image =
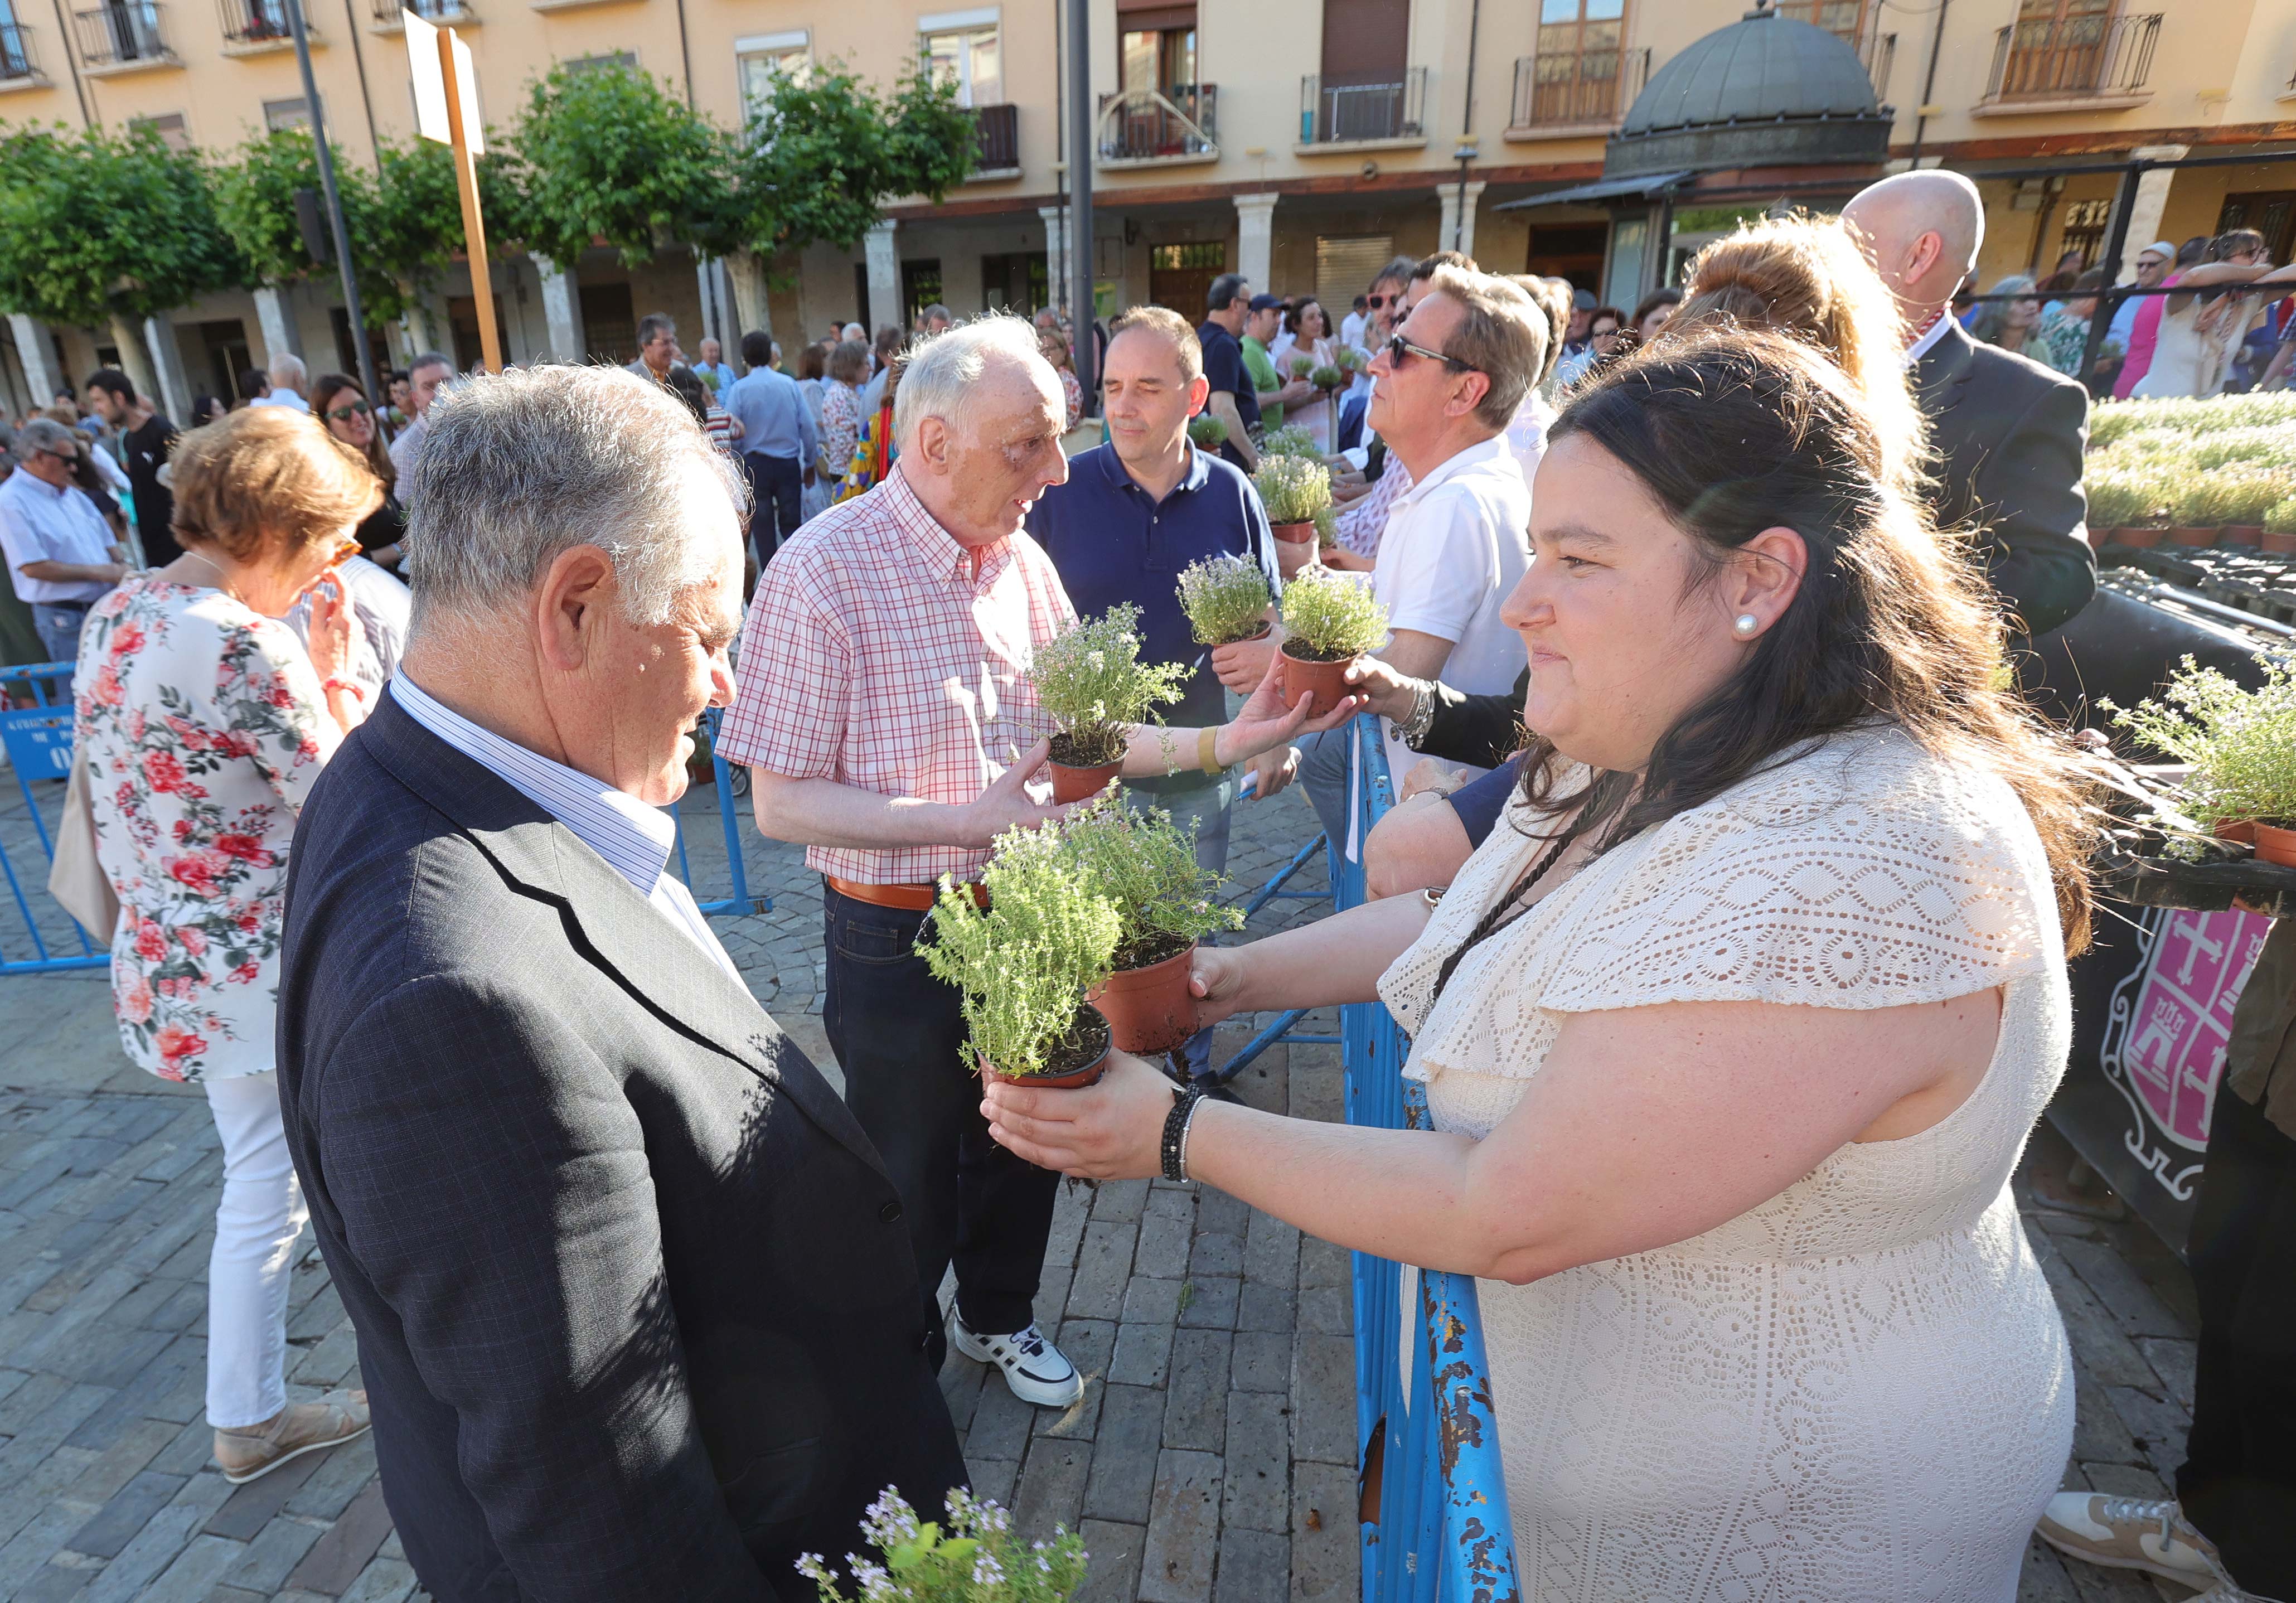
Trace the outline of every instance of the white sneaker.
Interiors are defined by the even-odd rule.
[[[2064,1492],[2052,1496],[2036,1532],[2059,1551],[2093,1565],[2143,1571],[2195,1587],[2208,1587],[2222,1580],[2213,1544],[2184,1519],[2175,1500],[2143,1500],[2085,1492]]]
[[[1000,1370],[1015,1397],[1039,1407],[1066,1407],[1081,1398],[1084,1385],[1080,1375],[1059,1350],[1044,1338],[1034,1323],[1011,1335],[985,1335],[973,1333],[953,1309],[949,1324],[951,1344],[962,1355]]]

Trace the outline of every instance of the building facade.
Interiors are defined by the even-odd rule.
[[[1653,72],[1745,12],[1733,0],[1091,0],[1095,296],[1104,309],[1152,300],[1198,316],[1211,277],[1237,270],[1259,288],[1322,297],[1335,321],[1387,256],[1456,246],[1496,270],[1557,273],[1626,304],[1731,218],[1727,209],[1687,207],[1658,219],[1604,204],[1508,206],[1602,178],[1605,144]],[[2239,222],[2263,228],[2282,261],[2296,248],[2296,162],[2263,160],[2296,148],[2296,0],[1972,0],[1916,6],[1874,0],[1775,0],[1781,14],[1837,34],[1857,54],[1889,119],[1888,161],[1945,163],[1979,177],[1990,213],[1981,278],[2048,267],[2069,248],[2098,257],[2119,178],[2097,169],[2136,156],[2253,154],[2254,163],[2152,173],[2137,186],[2128,250]],[[961,314],[1067,301],[1063,0],[419,0],[425,15],[463,29],[477,62],[481,112],[498,129],[515,120],[530,81],[554,62],[630,61],[726,127],[741,122],[776,67],[798,72],[835,61],[889,85],[912,56],[953,81],[979,121],[974,176],[935,206],[896,199],[858,251],[816,247],[780,265],[770,303],[776,336],[817,338],[835,322],[888,323],[938,300]],[[308,116],[282,0],[0,0],[0,121],[114,126],[146,121],[170,138],[216,150]],[[635,271],[596,251],[551,276],[515,252],[496,255],[493,283],[509,358],[629,355],[637,316],[668,311],[686,341],[735,335],[723,271],[676,251]],[[348,332],[327,272],[283,291],[215,296],[149,329],[166,399],[231,391],[233,373],[284,343],[318,368],[348,361]],[[328,131],[353,162],[411,133],[414,112],[398,0],[304,0]],[[108,354],[103,331],[41,328],[17,316],[0,350],[0,382],[19,393],[85,374]],[[395,353],[435,345],[475,361],[478,333],[467,278],[451,275],[421,314],[391,335]]]

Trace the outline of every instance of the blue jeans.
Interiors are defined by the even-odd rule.
[[[1210,776],[1184,776],[1157,783],[1163,788],[1151,790],[1129,782],[1120,790],[1128,806],[1142,811],[1159,808],[1169,813],[1179,828],[1194,835],[1196,862],[1200,867],[1217,874],[1224,873],[1229,850],[1235,785],[1226,773],[1216,778]],[[1181,1048],[1191,1077],[1201,1077],[1210,1072],[1213,1029],[1208,1028],[1193,1034]],[[1180,785],[1179,777],[1200,778],[1201,783]]]
[[[1059,1176],[1022,1160],[994,1141],[979,1110],[981,1084],[969,1064],[958,991],[934,977],[914,949],[926,914],[861,902],[824,885],[825,966],[824,1031],[846,1078],[846,1101],[875,1147],[899,1194],[910,1231],[927,1324],[936,1332],[927,1359],[937,1371],[945,1355],[946,1335],[936,1296],[944,1274],[955,1262],[958,1308],[969,1328],[980,1333],[1014,1333],[1031,1323]]]
[[[31,603],[34,625],[50,662],[71,664],[77,662],[81,632],[92,603],[79,602],[62,604]]]
[[[1352,750],[1352,726],[1344,725],[1335,729],[1303,737],[1298,744],[1302,754],[1298,778],[1316,811],[1333,853],[1344,855],[1348,838]]]

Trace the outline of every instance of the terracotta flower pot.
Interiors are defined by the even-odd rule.
[[[1271,532],[1277,540],[1295,544],[1314,542],[1316,538],[1316,526],[1312,521],[1271,525]]]
[[[1086,768],[1073,767],[1055,761],[1050,764],[1053,778],[1053,801],[1055,805],[1087,800],[1098,794],[1118,774],[1123,765],[1120,760]]]
[[[2216,543],[2218,532],[2218,529],[2186,526],[2178,526],[2169,530],[2169,538],[2176,546],[2188,547],[2205,547]]]
[[[2225,526],[2221,532],[2224,544],[2258,548],[2261,544],[2263,530],[2261,525],[2237,524]]]
[[[1265,639],[1270,632],[1270,625],[1263,621],[1250,634],[1221,644],[1239,644]]]
[[[2261,533],[2261,548],[2265,553],[2276,555],[2296,555],[2296,531],[2278,531],[2266,530]]]
[[[1195,1030],[1193,1000],[1189,990],[1191,961],[1196,944],[1192,942],[1188,948],[1170,958],[1141,967],[1115,971],[1104,985],[1086,993],[1086,999],[1108,1019],[1114,1047],[1128,1053],[1151,1056],[1171,1051],[1184,1043]]]
[[[2112,542],[2134,548],[2149,548],[2158,545],[2166,531],[2159,526],[2124,526],[2114,531]]]
[[[1098,1054],[1091,1062],[1078,1069],[1057,1074],[1015,1075],[1004,1073],[983,1058],[975,1057],[983,1076],[1004,1083],[1042,1089],[1078,1089],[1095,1083],[1105,1073],[1110,1048],[1104,1043]]]
[[[1328,662],[1304,661],[1292,655],[1288,650],[1278,649],[1283,661],[1283,693],[1287,704],[1293,703],[1303,690],[1312,694],[1308,717],[1312,720],[1327,715],[1350,693],[1344,676],[1353,659]]]
[[[2256,825],[2253,819],[2227,819],[2219,821],[2213,826],[2212,833],[2215,838],[2234,843],[2253,843],[2256,839]]]
[[[2296,830],[2260,822],[2255,824],[2254,854],[2258,860],[2296,868]]]

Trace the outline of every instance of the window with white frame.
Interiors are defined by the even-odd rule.
[[[808,79],[811,64],[810,36],[805,29],[787,32],[736,38],[734,45],[739,89],[745,121],[753,119],[771,103],[773,86],[779,77],[800,85]]]
[[[919,19],[919,52],[933,80],[955,86],[958,103],[971,108],[1003,103],[998,8],[991,7],[980,10],[924,16]]]

